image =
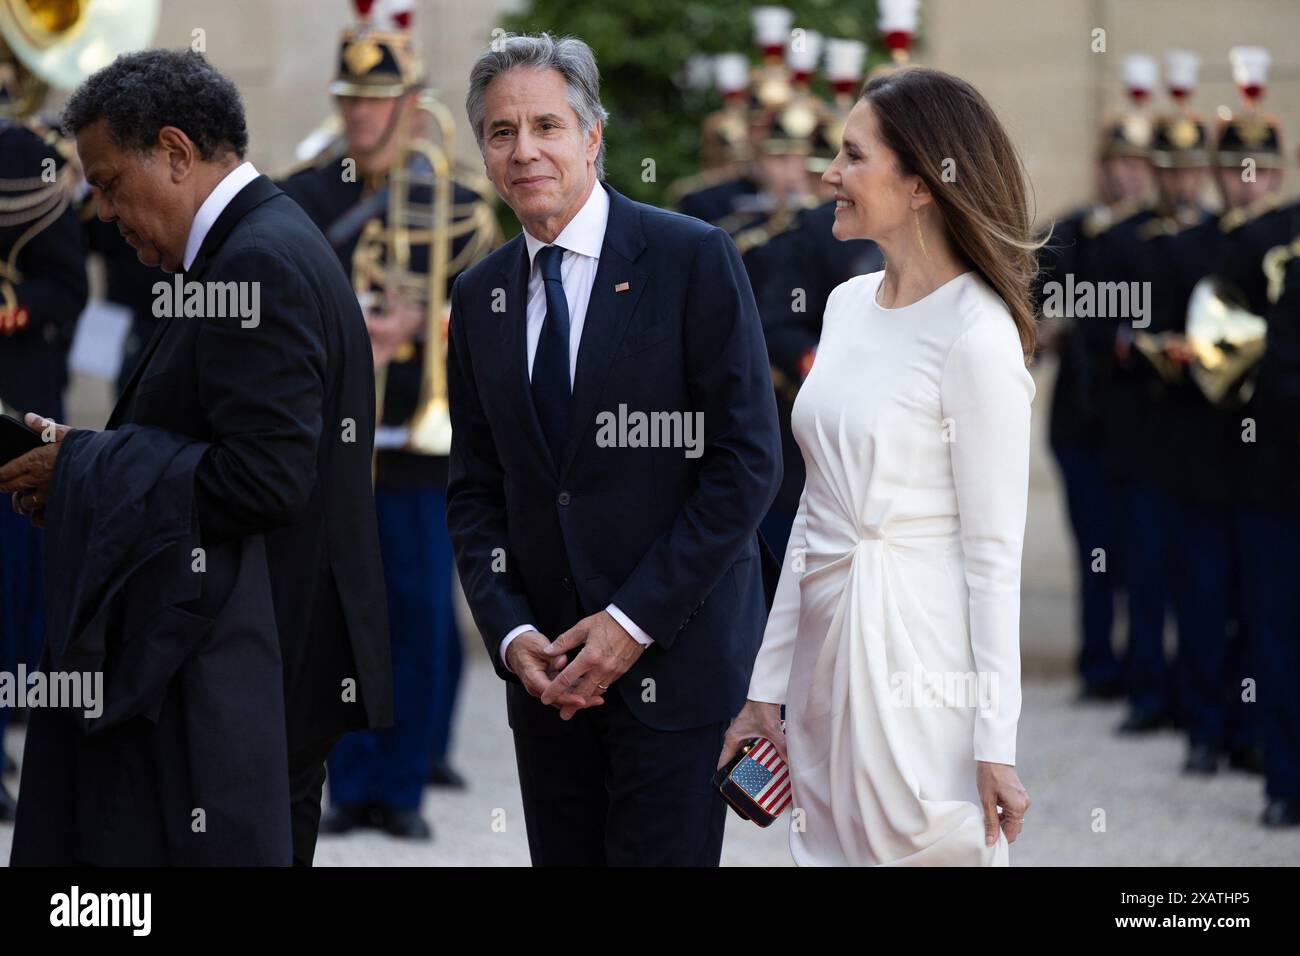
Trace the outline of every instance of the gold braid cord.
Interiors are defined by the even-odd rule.
[[[457,255],[448,264],[448,274],[453,276],[478,261],[499,244],[500,232],[494,211],[489,203],[478,201],[471,204],[458,204],[453,210],[453,217],[461,217],[467,205],[472,207],[464,218],[456,218],[449,231],[448,241],[453,243],[460,235],[468,233],[472,235]]]
[[[14,242],[6,258],[0,261],[0,277],[14,284],[23,281],[17,266],[18,255],[28,243],[58,219],[68,207],[72,192],[72,180],[65,165],[52,184],[39,177],[20,179],[0,179],[0,229],[28,226]]]

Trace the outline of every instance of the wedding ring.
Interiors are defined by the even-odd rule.
[[[602,690],[607,690],[609,685],[605,684],[602,684],[598,682],[596,686]]]

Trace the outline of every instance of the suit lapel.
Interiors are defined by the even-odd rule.
[[[105,428],[109,430],[116,428],[125,412],[136,385],[150,359],[171,325],[171,317],[166,317],[161,320],[137,362],[111,413]]]
[[[266,175],[259,175],[236,194],[225,207],[205,236],[195,260],[186,274],[187,279],[197,279],[201,277],[215,255],[234,228],[249,212],[266,201],[283,193]]]
[[[578,449],[592,430],[598,403],[612,364],[611,360],[622,339],[648,278],[634,263],[645,245],[638,211],[634,203],[605,186],[609,194],[610,206],[601,256],[584,320],[573,389],[569,434],[559,474],[562,479],[571,466]]]
[[[227,204],[208,231],[189,271],[181,274],[183,283],[200,278],[214,255],[238,222],[254,208],[269,199],[282,193],[267,176],[259,175],[236,194]],[[138,382],[157,348],[171,326],[171,317],[166,317],[160,324],[146,347],[121,393],[105,427],[109,429],[115,428],[124,414]]]

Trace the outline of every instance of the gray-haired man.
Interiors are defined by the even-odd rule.
[[[693,219],[630,201],[603,183],[603,120],[596,61],[584,42],[543,36],[500,38],[473,66],[467,108],[490,179],[525,231],[460,277],[453,293],[448,376],[454,434],[448,493],[448,520],[467,597],[506,691],[534,864],[717,865],[726,806],[709,785],[725,727],[742,703],[765,617],[761,543],[755,531],[781,480],[778,427],[759,317],[737,251],[724,232]],[[633,429],[608,442],[610,417],[639,413],[665,427],[651,439]],[[702,423],[703,452],[686,447],[687,423]]]

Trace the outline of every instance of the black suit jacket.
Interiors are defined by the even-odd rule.
[[[512,628],[530,622],[551,638],[612,601],[656,642],[616,684],[633,713],[647,726],[674,731],[733,717],[742,703],[766,619],[758,528],[781,479],[779,434],[763,335],[756,306],[736,248],[725,232],[688,217],[632,202],[606,186],[611,202],[604,244],[589,302],[574,382],[571,431],[562,462],[553,462],[533,407],[526,356],[527,251],[521,235],[460,276],[452,293],[448,378],[453,430],[448,497],[448,523],[468,601],[498,673],[509,682],[511,726],[532,732],[563,731],[556,711],[535,701],[500,663],[497,645]],[[622,404],[630,411],[703,413],[703,456],[688,459],[682,448],[599,447],[596,416]]]
[[[290,763],[321,757],[345,730],[392,723],[391,675],[386,604],[371,479],[375,394],[372,353],[357,299],[330,245],[298,205],[262,176],[238,192],[214,223],[184,281],[259,283],[260,315],[256,326],[245,328],[241,317],[164,318],[107,424],[110,429],[128,422],[155,426],[213,444],[195,472],[195,503],[204,542],[217,542],[264,533],[285,671]],[[341,681],[355,677],[361,700],[345,700]]]
[[[194,474],[208,446],[161,429],[130,425],[104,432],[73,430],[63,441],[47,511],[45,578],[49,618],[41,669],[49,673],[102,674],[102,696],[91,716],[79,709],[35,708],[30,716],[11,865],[290,865],[292,848],[282,669],[263,536],[252,535],[207,549],[205,572],[193,573],[193,551],[200,541],[193,508]],[[195,828],[195,809],[203,810],[203,827]]]

